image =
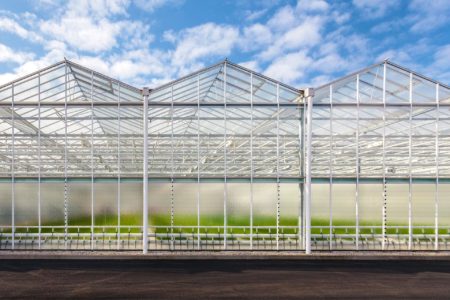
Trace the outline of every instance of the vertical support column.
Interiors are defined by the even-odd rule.
[[[174,250],[174,177],[174,126],[173,121],[174,123],[174,111],[173,90],[173,85],[171,85],[171,116],[170,120],[171,136],[171,183],[170,204],[170,227],[171,237],[170,242],[171,250]]]
[[[306,254],[311,254],[311,174],[312,152],[312,112],[313,104],[314,90],[310,88],[306,88],[304,96],[307,102],[307,127],[306,150],[306,170],[305,193],[305,220],[306,224],[305,229],[305,250]]]
[[[408,161],[409,167],[409,174],[408,195],[408,250],[412,250],[413,235],[412,224],[412,127],[413,129],[412,122],[413,111],[412,100],[413,74],[409,72],[409,102],[410,106],[409,121],[409,146],[408,144],[409,150],[409,163]]]
[[[11,217],[12,232],[11,242],[12,240],[11,249],[14,250],[15,248],[15,114],[14,106],[15,96],[15,86],[13,82],[12,87],[11,118],[12,130],[12,134],[11,139],[12,143],[11,148],[12,153],[11,168]]]
[[[302,182],[299,185],[300,201],[299,205],[298,228],[298,233],[299,235],[298,240],[300,248],[305,249],[305,236],[304,231],[305,227],[304,216],[304,203],[305,193],[304,189],[305,181],[305,165],[304,165],[306,149],[305,146],[305,128],[306,124],[305,120],[306,116],[306,102],[303,97],[301,113],[299,112],[301,119],[299,122],[299,143],[300,149],[299,153],[300,167],[300,177],[302,178]]]
[[[356,76],[356,99],[357,103],[356,124],[356,135],[355,139],[356,147],[356,165],[355,163],[356,171],[356,179],[355,202],[355,219],[356,223],[355,234],[355,249],[359,251],[359,235],[360,231],[359,224],[359,181],[360,173],[359,150],[359,121],[360,109],[359,86],[359,73]]]
[[[333,85],[330,85],[329,95],[330,103],[330,134],[329,139],[330,137],[329,154],[329,172],[330,176],[329,181],[329,238],[329,250],[331,251],[333,248],[333,191],[333,145],[334,141],[333,136]]]
[[[197,75],[197,250],[200,250],[201,245],[200,228],[200,164],[201,166],[200,159],[200,75]]]
[[[146,87],[144,87],[142,92],[143,96],[143,158],[143,254],[148,254],[148,122],[148,101],[150,90]]]
[[[276,135],[276,173],[277,195],[276,216],[276,249],[278,252],[279,248],[279,233],[280,213],[280,185],[279,164],[279,157],[280,153],[279,148],[280,147],[279,138],[280,131],[279,130],[279,116],[280,112],[279,93],[279,85],[277,82],[276,91],[277,110],[276,127],[277,130]]]
[[[382,170],[383,188],[383,192],[382,221],[382,250],[385,250],[387,237],[386,234],[386,216],[387,210],[386,212],[387,207],[386,206],[387,196],[386,185],[387,187],[386,180],[385,151],[386,119],[386,61],[383,65],[383,77],[382,92],[383,110],[383,114],[382,118],[383,122],[382,145]]]
[[[253,190],[254,186],[253,185],[254,173],[253,150],[253,130],[254,126],[253,115],[253,73],[250,73],[250,110],[251,108],[250,117],[250,171],[250,250],[253,250]]]
[[[121,113],[120,115],[121,109],[120,105],[121,99],[121,86],[119,82],[118,85],[118,121],[117,144],[117,161],[118,165],[117,170],[117,212],[118,216],[117,233],[117,250],[120,250],[120,242],[121,235],[120,237],[121,229],[121,161],[120,146],[121,138],[120,140],[121,126]]]
[[[64,248],[67,249],[68,243],[68,180],[67,167],[68,145],[68,141],[67,137],[68,133],[68,123],[67,119],[68,115],[67,102],[68,101],[67,96],[67,89],[68,91],[67,82],[67,68],[67,64],[65,64],[65,81],[64,112],[64,116],[65,120],[64,125]]]
[[[41,246],[42,240],[42,229],[41,208],[41,86],[40,88],[41,76],[39,72],[38,74],[38,248],[40,251],[42,244]]]
[[[91,72],[91,88],[90,92],[91,102],[91,137],[90,141],[91,145],[91,154],[90,152],[91,160],[91,196],[90,194],[91,200],[91,250],[94,250],[94,244],[95,232],[94,234],[95,226],[94,228],[95,223],[95,219],[94,198],[94,137],[94,115],[93,92],[93,72]]]
[[[227,199],[228,195],[227,186],[227,135],[227,102],[226,97],[227,73],[227,62],[225,61],[224,65],[224,69],[223,73],[224,73],[223,87],[224,109],[224,237],[223,235],[224,239],[223,249],[226,250],[227,248]]]
[[[439,250],[439,124],[440,114],[439,91],[439,85],[440,84],[436,83],[436,115],[435,128],[436,132],[435,133],[435,148],[436,172],[435,193],[435,233],[434,250]]]

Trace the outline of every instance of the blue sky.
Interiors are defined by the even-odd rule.
[[[386,58],[448,84],[450,80],[450,0],[419,1],[383,0],[324,1],[320,0],[281,1],[273,0],[246,1],[242,0],[78,0],[69,1],[48,0],[23,0],[19,1],[1,1],[0,6],[0,84],[66,58],[139,87],[147,85],[153,87],[226,58],[296,87],[316,86]]]

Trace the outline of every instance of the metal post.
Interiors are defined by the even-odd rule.
[[[330,176],[329,181],[329,234],[329,250],[331,251],[333,248],[333,210],[332,208],[333,202],[333,148],[334,139],[333,138],[333,85],[330,85],[329,95],[330,103],[330,129],[329,162],[329,172]]]
[[[409,173],[408,196],[408,250],[412,250],[413,235],[412,224],[412,127],[413,129],[412,122],[413,111],[412,100],[413,75],[414,74],[410,73],[409,84],[409,102],[410,106],[409,123]]]
[[[253,114],[253,73],[250,73],[250,110],[251,108],[250,117],[250,123],[251,121],[250,128],[250,250],[253,250],[253,187],[254,172],[253,151],[253,131],[254,127]]]
[[[174,111],[173,90],[173,85],[171,85],[171,116],[170,120],[171,124],[170,123],[171,133],[171,184],[170,205],[170,225],[171,239],[170,244],[171,250],[174,250],[174,177],[174,123],[173,125],[174,117]]]
[[[94,121],[93,88],[93,72],[91,72],[91,89],[90,93],[91,99],[91,135],[90,139],[91,147],[91,154],[90,152],[91,158],[91,250],[94,250],[94,239],[95,233],[94,235],[95,226],[94,228],[95,222],[94,197]]]
[[[303,96],[302,103],[302,109],[300,114],[301,120],[299,120],[299,143],[300,149],[299,153],[300,167],[300,173],[302,181],[299,185],[300,200],[299,207],[299,216],[298,220],[299,234],[299,238],[300,248],[305,249],[305,236],[304,232],[305,227],[304,212],[304,204],[305,192],[304,188],[305,182],[305,155],[306,151],[305,144],[305,130],[306,124],[305,120],[306,116],[306,102]]]
[[[68,133],[68,123],[67,119],[68,115],[67,104],[68,99],[67,98],[67,63],[65,66],[65,81],[64,112],[64,116],[65,120],[64,125],[64,178],[64,248],[67,249],[68,235],[68,186],[67,171],[68,141],[67,137]]]
[[[223,86],[224,108],[224,236],[223,234],[224,240],[223,249],[226,250],[227,248],[227,148],[227,112],[226,89],[227,80],[226,76],[227,76],[226,70],[227,64],[225,61],[224,66],[224,71],[223,77],[224,75]]]
[[[200,75],[197,75],[197,249],[200,250],[201,244],[200,245],[201,240],[200,233]]]
[[[41,81],[40,73],[38,73],[38,249],[41,249],[42,236],[42,232],[41,207],[41,94],[40,79]]]
[[[356,99],[357,103],[356,126],[356,141],[355,139],[356,147],[356,179],[355,202],[355,218],[356,224],[355,232],[356,250],[359,250],[359,231],[360,233],[359,224],[359,178],[360,174],[359,155],[359,116],[360,112],[359,85],[359,73],[356,76]]]
[[[117,161],[118,165],[117,172],[117,203],[118,225],[117,232],[117,250],[120,250],[120,244],[121,222],[121,163],[120,146],[121,118],[120,112],[121,90],[121,86],[118,82],[118,122],[117,145]]]
[[[383,123],[382,146],[382,160],[383,188],[383,192],[382,221],[382,250],[385,250],[387,237],[386,236],[386,208],[387,194],[386,189],[387,183],[386,185],[385,154],[385,146],[386,124],[386,62],[383,65],[383,85],[382,90],[383,112],[383,118],[382,116]]]
[[[439,91],[439,83],[436,83],[436,114],[435,131],[436,129],[435,136],[435,154],[436,172],[435,193],[435,235],[434,250],[439,250],[439,122],[440,114]]]
[[[305,250],[306,254],[311,254],[311,190],[311,174],[312,152],[312,112],[313,104],[314,90],[310,88],[307,88],[304,95],[307,102],[307,121],[306,156],[306,171],[305,194],[305,212],[306,230],[305,234],[306,240]]]
[[[279,164],[279,146],[280,148],[279,141],[279,116],[280,112],[279,93],[279,84],[277,84],[276,93],[277,110],[276,127],[277,131],[276,136],[276,169],[277,175],[276,173],[277,187],[277,195],[276,216],[276,249],[278,252],[279,248],[279,234],[280,212],[280,185]]]
[[[11,209],[11,214],[12,234],[12,243],[11,247],[13,251],[15,248],[15,127],[14,104],[14,100],[15,96],[14,91],[15,86],[13,82],[12,87],[12,97],[11,108],[12,106],[11,112],[12,134],[12,142],[11,149],[12,153],[11,170],[11,200],[12,204]]]
[[[143,139],[144,137],[143,144],[143,254],[148,254],[148,122],[148,100],[150,92],[148,88],[144,87],[142,92],[144,104],[143,105]]]

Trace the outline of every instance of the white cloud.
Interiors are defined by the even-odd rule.
[[[321,12],[326,11],[329,9],[329,5],[326,1],[322,0],[299,0],[297,4],[297,9],[301,11],[317,12]]]
[[[35,54],[18,51],[16,51],[7,46],[3,44],[0,44],[0,62],[11,62],[21,64],[28,60],[32,59],[35,56],[33,55]]]
[[[4,17],[0,17],[0,30],[7,32],[14,33],[19,36],[23,38],[27,38],[29,33],[28,34],[28,30],[27,30],[21,26],[15,21],[11,19]]]
[[[399,6],[400,2],[399,0],[380,1],[381,0],[353,0],[353,4],[356,8],[360,10],[364,17],[369,19],[378,18],[383,16],[390,10],[396,9]]]
[[[309,83],[304,84],[301,86],[307,87],[311,86],[314,87],[318,87],[322,85],[326,84],[332,81],[334,79],[329,75],[319,75],[312,78]]]
[[[33,32],[26,29],[22,26],[16,21],[11,18],[7,17],[0,17],[0,31],[7,32],[14,34],[24,39],[28,39],[31,41],[36,41],[34,42],[42,41],[42,38],[37,34]]]
[[[17,75],[14,73],[13,73],[7,72],[9,73],[4,73],[0,74],[0,86],[8,83],[16,79],[17,79]]]
[[[439,48],[438,49],[435,54],[434,57],[434,65],[439,67],[441,69],[450,69],[450,43]]]
[[[243,29],[243,35],[240,41],[240,46],[245,50],[254,50],[269,44],[272,40],[272,34],[271,30],[267,26],[257,23]]]
[[[67,12],[67,15],[76,16],[92,16],[96,18],[103,18],[114,15],[127,15],[127,8],[130,2],[129,0],[72,0],[68,2],[67,8],[63,9]]]
[[[163,38],[164,40],[169,42],[171,43],[175,43],[177,38],[177,37],[174,31],[172,30],[168,30],[163,33]]]
[[[282,57],[275,59],[269,66],[264,73],[268,76],[283,82],[294,85],[298,83],[300,79],[302,79],[306,72],[308,67],[313,63],[313,60],[309,57],[305,51],[300,51],[296,52],[290,53]]]
[[[269,9],[266,8],[262,9],[253,11],[247,10],[245,13],[245,19],[250,22],[252,22],[260,18],[266,14],[268,10]]]
[[[99,21],[95,21],[89,17],[67,16],[60,20],[56,20],[46,21],[41,24],[41,30],[52,37],[63,41],[75,48],[85,51],[97,52],[110,50],[112,48],[117,45],[117,38],[123,27],[123,23],[112,23],[105,19]]]
[[[100,57],[92,56],[83,56],[76,59],[74,59],[74,61],[86,67],[94,70],[101,73],[106,74],[111,77],[110,70],[110,66],[108,62]]]
[[[313,69],[323,73],[328,74],[339,71],[346,70],[348,65],[348,62],[341,57],[337,52],[333,52],[329,54],[327,54],[327,55],[315,60],[313,65],[312,67]]]
[[[42,32],[54,39],[63,41],[76,49],[97,53],[101,51],[108,51],[117,45],[117,40],[122,32],[129,30],[134,26],[138,31],[139,26],[134,25],[138,22],[132,22],[123,20],[119,21],[114,21],[110,18],[117,15],[126,15],[126,9],[129,4],[129,0],[95,0],[91,1],[87,0],[81,0],[77,1],[73,0],[68,3],[66,8],[62,9],[61,15],[56,14],[52,19],[41,21],[39,25]]]
[[[376,62],[380,62],[384,60],[389,60],[397,63],[402,64],[410,65],[412,59],[409,53],[403,50],[399,49],[391,49],[386,51],[385,51],[378,55],[375,60]]]
[[[424,68],[424,72],[428,75],[450,86],[450,59],[449,61],[450,53],[450,44],[446,44],[437,48],[435,53],[433,56],[433,61],[428,67]]]
[[[447,26],[448,30],[448,25],[450,21],[450,1],[446,0],[442,0],[424,1],[415,0],[410,3],[409,8],[412,14],[408,17],[413,24],[411,27],[411,31],[419,33],[429,31],[437,28],[443,26]]]
[[[320,42],[321,38],[320,32],[322,28],[323,24],[323,20],[320,16],[315,16],[306,19],[300,24],[285,32],[275,40],[273,44],[260,54],[260,58],[264,60],[270,60],[290,50],[305,48],[309,48],[316,45]]]
[[[296,24],[299,16],[296,16],[294,10],[291,6],[287,5],[278,10],[272,18],[271,17],[267,24],[272,30],[277,31],[282,31],[287,30]]]
[[[221,25],[213,23],[207,23],[202,25],[186,29],[179,33],[176,44],[176,48],[173,54],[172,61],[175,66],[185,66],[189,64],[193,64],[198,63],[198,60],[210,58],[216,56],[221,56],[221,57],[229,55],[231,51],[238,41],[239,37],[239,30],[235,27],[228,25]]]
[[[159,8],[166,5],[180,5],[185,1],[183,0],[135,0],[134,2],[136,6],[148,12],[152,12],[158,8]]]
[[[238,64],[253,71],[257,72],[261,72],[261,69],[259,65],[258,61],[254,60],[249,60],[251,61],[247,61],[241,62]]]

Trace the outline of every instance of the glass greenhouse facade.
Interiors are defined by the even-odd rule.
[[[66,60],[0,87],[0,250],[136,250],[145,252],[155,250],[296,250],[305,252],[339,250],[450,250],[450,87],[386,61],[317,88],[299,90],[227,61],[222,62],[152,90],[137,88]]]

